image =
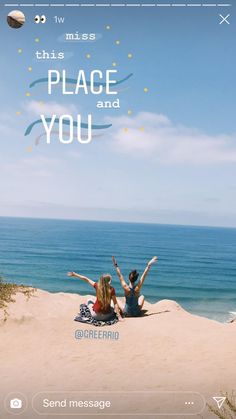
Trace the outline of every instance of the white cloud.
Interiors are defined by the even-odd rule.
[[[60,161],[54,158],[49,158],[42,156],[37,156],[33,157],[30,153],[27,158],[23,158],[16,162],[2,164],[0,169],[0,173],[6,176],[11,176],[11,174],[17,173],[18,178],[26,178],[31,179],[34,177],[49,177],[53,176],[55,168],[57,168],[60,163]]]
[[[144,157],[153,158],[162,164],[181,164],[200,165],[236,162],[236,134],[228,135],[224,134],[214,135],[210,135],[193,128],[189,128],[182,125],[176,125],[164,115],[143,112],[134,117],[127,117],[125,116],[112,119],[114,132],[112,145],[118,152]]]
[[[81,157],[81,153],[77,151],[71,150],[67,152],[67,156],[70,158],[76,159],[80,159]]]
[[[3,113],[3,111],[0,115],[0,132],[1,140],[5,140],[5,139],[17,136],[19,133],[19,131],[17,125],[17,119],[18,117],[11,112],[7,112]]]
[[[31,101],[23,105],[26,110],[27,111],[35,115],[39,116],[40,114],[49,115],[49,116],[55,114],[59,116],[65,114],[73,115],[77,115],[79,112],[78,108],[73,105],[66,106],[56,102],[44,102],[42,103],[38,101]]]

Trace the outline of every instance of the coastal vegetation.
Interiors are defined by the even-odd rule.
[[[0,310],[3,310],[4,314],[4,321],[6,321],[8,315],[7,308],[8,304],[15,301],[14,298],[17,292],[23,293],[26,297],[26,298],[30,298],[34,292],[36,290],[22,284],[19,285],[15,283],[11,283],[7,282],[0,276]]]
[[[217,417],[221,419],[232,419],[236,417],[236,395],[233,391],[230,395],[229,393],[223,394],[222,392],[222,396],[226,397],[226,399],[221,409],[219,409],[214,406],[208,404],[208,407],[210,411],[211,412]]]

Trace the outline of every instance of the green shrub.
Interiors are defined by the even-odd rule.
[[[8,304],[15,301],[14,298],[17,292],[23,293],[27,298],[31,297],[35,290],[35,289],[29,287],[24,285],[17,285],[19,284],[5,282],[1,276],[0,278],[0,307],[4,312],[4,320],[6,320],[8,315],[7,308]]]

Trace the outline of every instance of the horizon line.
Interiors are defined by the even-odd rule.
[[[1,218],[20,219],[38,220],[59,221],[68,221],[89,222],[94,223],[92,222],[105,223],[130,224],[150,225],[169,226],[183,227],[202,228],[208,228],[229,229],[236,229],[236,226],[211,225],[188,224],[165,223],[158,222],[138,221],[134,221],[114,220],[110,220],[88,219],[70,218],[50,217],[18,216],[14,216],[0,215],[0,220]]]

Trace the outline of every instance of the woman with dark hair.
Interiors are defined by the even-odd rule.
[[[136,317],[141,315],[141,312],[145,299],[143,295],[140,295],[140,291],[149,270],[152,265],[156,262],[158,256],[154,256],[148,263],[137,285],[136,282],[139,276],[139,272],[136,270],[131,271],[129,274],[129,284],[127,284],[121,272],[116,260],[114,256],[112,256],[112,261],[114,265],[122,287],[124,289],[125,297],[125,306],[123,310],[123,314],[127,316]]]
[[[114,318],[115,312],[117,317],[120,322],[122,319],[116,297],[115,290],[111,285],[112,278],[110,274],[103,274],[97,282],[96,282],[85,276],[78,274],[75,272],[68,272],[68,276],[77,278],[84,281],[94,288],[95,288],[96,292],[96,301],[94,302],[90,300],[87,304],[93,318],[98,321],[108,321]],[[114,305],[114,310],[111,304],[112,301]]]

